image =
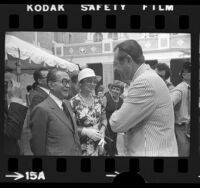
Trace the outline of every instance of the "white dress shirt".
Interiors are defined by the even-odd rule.
[[[50,94],[50,90],[46,88],[39,86],[38,87],[40,88],[44,91],[49,95]]]
[[[54,95],[50,93],[49,92],[49,96],[55,101],[59,108],[63,111],[63,106],[62,105],[63,101],[59,99],[59,98]]]

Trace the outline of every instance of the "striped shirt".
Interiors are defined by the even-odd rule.
[[[125,132],[125,143],[128,156],[178,156],[177,145],[174,129],[174,113],[173,106],[172,102],[170,98],[169,91],[164,81],[157,75],[155,71],[151,69],[149,65],[143,64],[139,68],[136,72],[131,83],[128,93],[128,95],[124,100],[122,107],[111,116],[110,121],[111,129],[115,132]]]

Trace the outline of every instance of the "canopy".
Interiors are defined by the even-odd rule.
[[[5,40],[5,51],[6,55],[8,54],[15,58],[19,58],[21,60],[25,60],[30,59],[27,62],[31,63],[31,61],[36,64],[46,64],[49,66],[56,66],[64,69],[68,69],[70,71],[78,70],[78,66],[63,59],[49,53],[37,47],[32,44],[22,40],[18,38],[11,35],[6,35]]]

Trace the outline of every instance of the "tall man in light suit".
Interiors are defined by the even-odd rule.
[[[134,40],[127,40],[117,45],[114,50],[114,67],[123,74],[124,82],[131,83],[128,92],[128,96],[124,99],[124,103],[118,111],[114,112],[110,119],[111,129],[115,132],[125,132],[125,143],[128,156],[178,156],[177,145],[174,129],[174,113],[172,101],[171,101],[168,89],[165,83],[150,66],[144,63],[145,62],[141,46]]]
[[[50,70],[47,76],[47,81],[50,91],[49,97],[39,104],[34,108],[31,114],[31,122],[30,124],[32,132],[31,147],[32,151],[34,155],[51,155],[55,156],[66,155],[66,156],[71,155],[75,156],[76,155],[81,155],[81,151],[77,129],[76,121],[75,121],[70,104],[67,100],[64,100],[68,95],[70,87],[70,80],[69,76],[66,72],[56,69],[52,69],[54,70]]]

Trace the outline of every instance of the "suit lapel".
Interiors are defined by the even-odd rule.
[[[66,100],[64,100],[64,104],[65,104],[68,110],[72,121],[72,125],[74,130],[76,129],[76,121],[73,115],[73,113],[70,103]]]
[[[53,100],[53,99],[50,98],[52,97],[48,97],[47,100],[50,107],[53,111],[53,112],[65,125],[69,127],[72,132],[74,132],[74,131],[70,122],[66,116],[66,115],[58,106]]]
[[[37,87],[37,90],[40,94],[42,96],[45,98],[49,97],[48,96],[48,95],[44,90],[39,87]]]

